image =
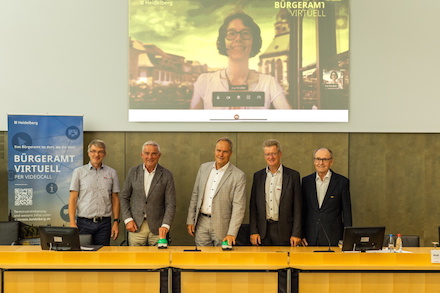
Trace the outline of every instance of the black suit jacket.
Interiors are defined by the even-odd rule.
[[[279,207],[279,217],[278,222],[279,236],[287,241],[290,240],[290,236],[301,237],[301,215],[302,209],[301,200],[300,174],[296,171],[283,166],[282,190],[281,193]],[[250,202],[250,234],[259,234],[262,240],[266,235],[266,201],[265,196],[266,168],[254,173]]]
[[[309,245],[328,245],[328,243],[322,229],[324,228],[329,238],[331,247],[338,245],[338,241],[342,239],[344,227],[352,226],[352,221],[351,204],[349,186],[349,179],[332,171],[330,182],[324,199],[321,208],[319,208],[317,196],[316,183],[316,173],[307,176],[302,179],[303,209],[303,229],[304,235]],[[318,233],[320,234],[321,243],[317,243]]]

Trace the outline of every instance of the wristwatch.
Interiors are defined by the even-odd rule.
[[[119,223],[120,223],[120,219],[115,219],[112,221]]]

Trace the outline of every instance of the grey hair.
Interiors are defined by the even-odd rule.
[[[229,138],[225,137],[221,137],[223,138],[219,138],[216,143],[216,144],[221,141],[224,141],[228,143],[230,148],[230,150],[231,152],[233,148],[233,144],[232,142]]]
[[[104,141],[103,140],[96,139],[92,140],[88,145],[88,148],[87,149],[89,153],[91,146],[95,146],[101,148],[105,149],[104,150],[105,153],[106,151],[106,145]]]
[[[281,145],[279,141],[275,139],[268,139],[264,141],[262,146],[263,150],[265,147],[269,147],[276,146],[279,152],[283,150],[281,150]]]
[[[314,159],[316,152],[322,150],[327,150],[330,154],[332,159],[333,157],[333,153],[330,149],[322,147],[323,148],[319,148],[315,150],[314,149],[313,156]]]
[[[158,148],[158,152],[161,153],[160,146],[157,142],[153,141],[147,141],[143,144],[141,152],[143,153],[144,149],[145,146],[149,145],[156,146]]]

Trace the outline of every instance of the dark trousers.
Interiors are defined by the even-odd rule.
[[[279,234],[278,226],[278,222],[269,222],[268,220],[266,227],[266,233],[265,237],[261,240],[261,245],[266,246],[290,246],[290,238],[288,239],[282,239]]]
[[[92,235],[92,245],[103,245],[108,246],[110,245],[111,227],[111,217],[105,217],[102,221],[98,222],[94,222],[90,219],[79,217],[77,219],[77,226],[80,234],[88,234]]]
[[[282,239],[279,234],[278,226],[278,222],[269,222],[268,220],[266,227],[266,233],[265,237],[261,241],[261,246],[290,246],[290,239]],[[287,271],[282,270],[278,272],[278,292],[283,293],[287,292]],[[297,292],[298,285],[297,284],[297,272],[292,273],[291,280],[292,280],[291,285],[291,292]]]

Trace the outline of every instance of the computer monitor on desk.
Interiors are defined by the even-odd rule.
[[[368,250],[378,250],[382,249],[385,231],[385,227],[345,227],[344,232],[343,240],[342,251],[359,251],[364,252]]]
[[[40,226],[39,228],[41,247],[44,250],[72,250],[76,251],[81,250],[79,234],[78,229],[74,227],[67,227],[45,226]]]

